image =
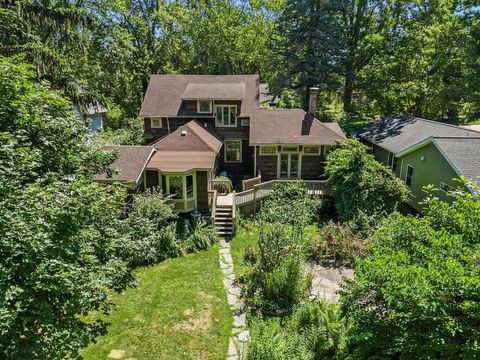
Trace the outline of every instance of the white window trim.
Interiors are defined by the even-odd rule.
[[[303,147],[302,151],[303,155],[310,156],[321,155],[321,146],[319,145],[303,145]],[[318,147],[318,152],[316,153],[306,153],[305,150],[306,147]]]
[[[151,128],[163,128],[163,118],[159,117],[161,118],[150,118],[150,122]],[[160,122],[160,126],[154,126],[154,120],[159,120]]]
[[[215,115],[214,113],[215,119],[215,126],[218,127],[237,127],[237,114],[236,116],[237,110],[237,106],[235,105],[226,105],[220,104],[222,105],[215,105]],[[235,108],[234,124],[232,125],[226,125],[222,123],[219,123],[217,118],[218,108],[223,108],[226,107]],[[222,121],[223,119],[223,110],[222,112]]]
[[[301,152],[279,152],[277,156],[277,179],[287,179],[285,180],[294,179],[301,179],[302,160],[302,156],[303,157]],[[288,177],[286,178],[281,178],[280,175],[281,158],[282,154],[287,155],[289,155],[288,166]],[[297,177],[293,178],[290,177],[291,159],[291,155],[292,155],[297,153],[298,157],[298,172]]]
[[[298,145],[282,145],[281,148],[281,152],[286,153],[298,153],[300,152],[299,147]],[[284,147],[296,147],[296,150],[284,150]]]
[[[172,201],[178,203],[183,203],[184,205],[183,209],[180,210],[180,212],[187,212],[193,210],[193,208],[188,208],[187,206],[189,201],[194,200],[195,202],[195,208],[197,208],[197,192],[196,175],[196,171],[189,173],[172,173],[164,174],[166,178],[166,194],[170,196],[170,177],[182,177],[182,199],[169,199]],[[193,176],[193,197],[187,199],[187,195],[186,178],[188,176]]]
[[[197,113],[212,113],[212,108],[213,108],[211,100],[197,100]],[[207,101],[209,104],[209,110],[207,111],[201,111],[200,107],[200,103]]]
[[[250,118],[242,118],[240,124],[241,122],[241,126],[250,126]],[[248,121],[248,123],[245,123],[245,121]]]
[[[439,190],[446,194],[447,194],[454,191],[455,189],[455,187],[443,181],[440,181]],[[447,187],[452,189],[453,190],[447,191],[443,189],[442,188],[442,184],[446,185]]]
[[[408,164],[407,164],[406,168],[405,179],[405,183],[407,187],[412,188],[413,182],[414,167],[412,165]],[[411,184],[409,186],[407,183],[408,175],[408,171],[409,167],[412,168]]]
[[[260,146],[260,155],[263,156],[276,156],[278,151],[278,146],[276,145],[267,145],[263,146]],[[262,149],[266,147],[271,147],[275,148],[275,152],[273,153],[263,153]]]
[[[225,139],[224,142],[224,162],[227,163],[241,163],[242,161],[242,140],[240,139],[235,139],[229,138],[231,139]],[[229,141],[238,141],[240,144],[240,160],[238,161],[227,161],[227,148],[226,143]]]

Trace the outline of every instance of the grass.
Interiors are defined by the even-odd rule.
[[[108,329],[108,334],[97,339],[97,343],[89,345],[82,353],[85,359],[106,359],[110,354],[122,359],[226,359],[229,336],[232,324],[232,315],[227,303],[218,261],[218,243],[207,250],[180,258],[167,260],[157,265],[138,269],[135,274],[139,279],[139,285],[121,294],[114,295],[112,300],[116,305],[116,310],[103,319],[111,323]]]

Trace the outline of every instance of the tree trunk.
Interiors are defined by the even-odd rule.
[[[352,99],[354,84],[355,72],[352,64],[347,64],[346,71],[344,87],[343,100],[343,108],[345,112],[349,112],[351,108]]]

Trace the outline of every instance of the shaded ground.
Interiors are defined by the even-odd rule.
[[[157,265],[139,269],[135,272],[140,281],[139,286],[128,290],[124,294],[116,295],[112,298],[118,309],[105,319],[111,323],[107,335],[99,338],[97,344],[92,344],[84,350],[82,355],[87,359],[218,359],[225,360],[232,326],[232,314],[227,303],[223,281],[223,277],[218,264],[218,244],[208,250],[180,258],[165,261]]]

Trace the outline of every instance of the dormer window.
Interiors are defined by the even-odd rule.
[[[236,115],[237,109],[236,105],[216,105],[215,109],[216,113],[215,117],[216,119],[216,127],[237,127],[237,120]]]
[[[212,101],[210,100],[198,100],[197,103],[197,112],[200,113],[212,113]]]

